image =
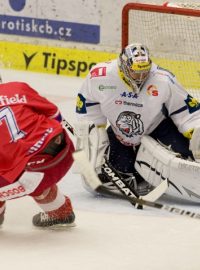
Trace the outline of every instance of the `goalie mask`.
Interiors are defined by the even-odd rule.
[[[149,56],[149,52],[147,47],[141,44],[139,44],[135,43],[135,44],[128,45],[128,46],[124,48],[119,56],[118,63],[120,71],[123,75],[123,79],[131,86],[134,92],[138,93],[146,80],[149,74],[151,67],[152,62]]]

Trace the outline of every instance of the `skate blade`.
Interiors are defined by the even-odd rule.
[[[74,222],[70,224],[56,224],[51,226],[41,227],[34,226],[34,228],[41,230],[48,230],[59,231],[63,231],[71,228],[76,226],[76,225]]]

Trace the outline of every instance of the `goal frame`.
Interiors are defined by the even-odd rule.
[[[145,4],[139,3],[128,3],[123,7],[122,12],[122,23],[121,42],[121,47],[123,48],[127,46],[129,42],[128,37],[129,39],[129,14],[130,10],[136,10],[154,12],[160,13],[164,13],[180,15],[189,16],[200,17],[200,10],[193,9],[189,8],[176,7],[172,7],[160,5]]]

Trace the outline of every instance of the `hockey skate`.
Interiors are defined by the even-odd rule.
[[[54,217],[45,212],[41,212],[35,215],[32,220],[33,225],[37,227],[44,228],[53,228],[66,227],[70,227],[75,226],[74,219],[75,221],[75,215],[73,211],[70,214],[65,217],[60,218],[58,217]]]
[[[32,222],[34,226],[42,228],[52,228],[69,227],[75,226],[75,222],[74,224],[75,219],[75,215],[73,211],[70,199],[67,197],[64,205],[57,209],[52,211],[46,212],[41,212],[33,216]]]

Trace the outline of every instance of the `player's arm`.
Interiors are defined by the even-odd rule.
[[[191,150],[195,160],[200,163],[200,104],[197,99],[188,94],[182,86],[178,82],[174,82],[174,84],[170,84],[171,92],[170,98],[167,103],[167,109],[171,118],[177,127],[180,133],[182,133],[186,138],[190,140],[190,150]]]
[[[173,86],[173,90],[171,110],[170,114],[173,120],[177,126],[179,130],[184,136],[190,140],[190,147],[189,147],[192,152],[194,159],[198,162],[200,162],[200,104],[197,99],[188,94],[185,90],[176,84],[174,85]]]
[[[96,82],[99,78],[95,78],[91,79],[90,73],[86,78],[77,96],[76,111],[77,119],[77,123],[75,123],[75,127],[77,134],[77,140],[76,149],[84,149],[90,161],[95,169],[99,168],[103,162],[103,157],[107,148],[109,144],[108,136],[106,131],[107,119],[103,114],[101,110],[101,105],[100,100],[98,96],[99,91]]]

